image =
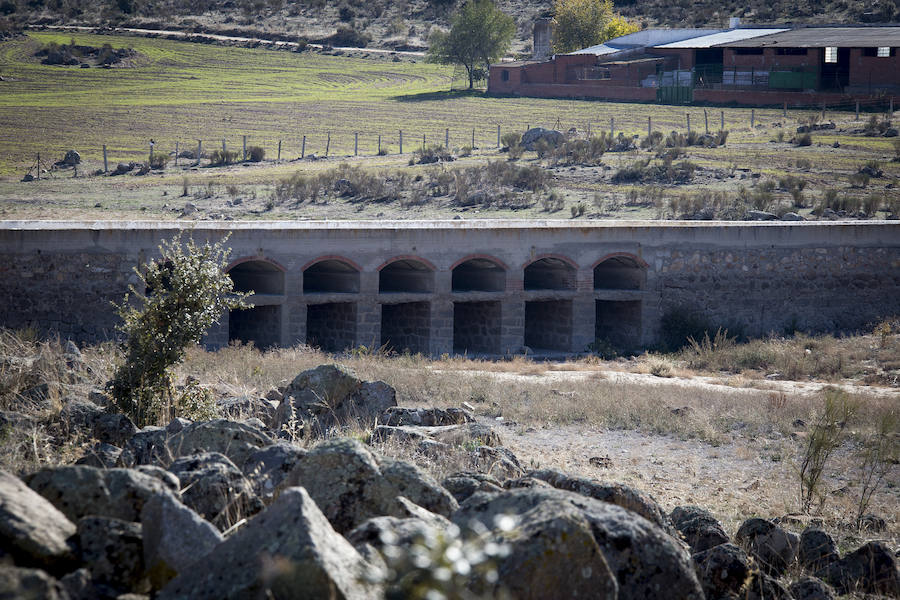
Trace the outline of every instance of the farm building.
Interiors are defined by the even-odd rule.
[[[870,103],[900,94],[900,26],[742,27],[735,23],[731,29],[651,29],[624,36],[575,52],[538,59],[490,65],[489,93],[541,97],[563,97],[671,103],[734,103],[748,105],[777,105],[800,106],[843,103],[858,100]],[[534,48],[545,47],[546,28],[542,28]]]

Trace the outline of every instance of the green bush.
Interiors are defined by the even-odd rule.
[[[150,158],[149,162],[149,166],[153,169],[164,169],[168,162],[168,156],[160,153],[161,154],[155,154]]]
[[[235,151],[225,150],[215,150],[210,156],[210,164],[214,166],[222,166],[233,163],[237,160],[239,154]]]
[[[250,146],[247,150],[247,156],[249,161],[255,162],[259,162],[263,161],[265,154],[265,149],[259,146]]]
[[[716,329],[706,319],[684,307],[669,309],[662,317],[660,325],[660,350],[674,352],[690,344],[689,339],[702,340],[710,337],[710,331],[715,336]]]
[[[812,142],[812,136],[808,133],[804,133],[795,137],[793,141],[794,145],[800,147],[811,146]]]
[[[179,235],[160,246],[161,258],[134,269],[146,289],[142,291],[132,286],[117,309],[123,322],[118,328],[124,336],[124,362],[117,367],[109,385],[115,407],[130,417],[139,427],[166,422],[173,417],[208,418],[212,410],[212,397],[199,391],[195,385],[188,385],[180,395],[174,386],[172,367],[183,361],[188,346],[199,342],[207,329],[229,310],[248,307],[244,301],[246,294],[234,293],[232,280],[225,272],[230,251],[222,246],[227,239],[212,245],[197,246],[191,239],[185,245]]]

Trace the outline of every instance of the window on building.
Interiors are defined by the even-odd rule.
[[[891,55],[891,48],[889,47],[878,47],[877,50],[877,57],[890,57]]]
[[[837,47],[825,47],[825,58],[824,63],[838,63],[838,51]]]
[[[763,55],[763,48],[735,48],[735,55]]]
[[[807,55],[807,48],[776,48],[776,55],[804,56]]]
[[[501,80],[504,81],[504,82],[509,80],[509,71],[507,70],[503,70],[501,74]]]

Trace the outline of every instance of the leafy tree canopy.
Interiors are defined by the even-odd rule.
[[[614,12],[612,0],[554,0],[554,17],[553,50],[557,53],[566,53],[602,43],[610,39],[638,31],[640,27],[628,22]]]
[[[452,18],[450,32],[437,30],[432,33],[427,58],[431,62],[446,64],[460,64],[465,67],[469,80],[469,90],[473,87],[476,69],[487,68],[490,63],[498,61],[505,54],[509,47],[515,32],[515,25],[513,19],[498,9],[491,0],[468,0]]]

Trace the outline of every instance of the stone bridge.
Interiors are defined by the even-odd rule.
[[[525,351],[547,355],[583,352],[597,341],[627,351],[652,346],[662,335],[666,315],[693,315],[711,324],[754,335],[791,330],[847,332],[900,312],[900,224],[890,222],[770,223],[681,222],[453,221],[214,222],[0,222],[0,325],[11,328],[32,327],[84,342],[113,337],[116,319],[112,306],[137,279],[131,268],[158,255],[158,243],[184,231],[198,242],[219,240],[229,233],[232,262],[227,269],[238,290],[254,292],[252,309],[231,312],[205,339],[214,348],[239,339],[263,347],[307,343],[334,352],[361,345],[432,354],[507,355]]]

